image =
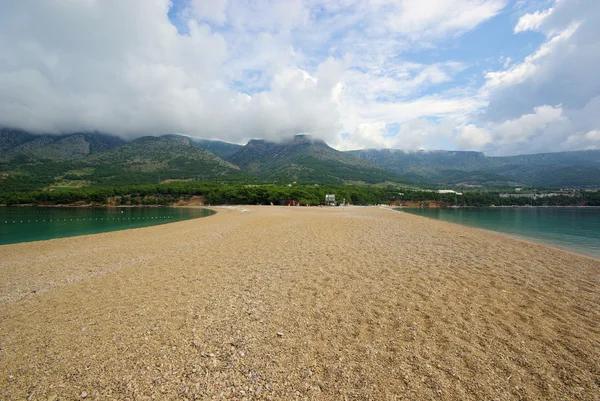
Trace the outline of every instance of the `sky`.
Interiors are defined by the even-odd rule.
[[[106,132],[129,138],[174,133],[243,144],[254,137],[277,141],[303,132],[321,138],[339,150],[370,148],[477,150],[493,156],[600,148],[600,23],[600,0],[193,0],[1,0],[0,5],[0,125],[39,133]]]

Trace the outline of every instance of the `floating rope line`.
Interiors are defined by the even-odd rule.
[[[136,220],[140,221],[144,220],[173,219],[174,216],[155,216],[133,217],[127,217],[119,218],[121,217],[114,218],[116,217],[76,218],[59,218],[27,220],[4,220],[4,224],[23,224],[34,223],[57,222],[64,222],[68,221],[72,222],[83,221],[89,222],[90,221],[111,221],[109,220],[117,221]]]

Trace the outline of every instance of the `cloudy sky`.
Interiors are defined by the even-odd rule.
[[[477,150],[496,155],[600,148],[600,0],[327,0],[24,0],[0,2],[0,125],[40,132],[102,131],[129,137],[173,133],[243,143],[252,138],[276,139],[309,132],[339,149],[375,148]]]

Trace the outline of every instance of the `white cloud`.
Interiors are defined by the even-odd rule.
[[[416,150],[427,149],[432,138],[449,137],[455,129],[456,121],[450,117],[440,122],[436,122],[423,118],[419,118],[400,125],[399,133],[395,136],[393,146],[388,146],[405,150]]]
[[[506,86],[510,86],[520,84],[532,78],[541,79],[546,77],[539,76],[542,69],[542,73],[547,64],[548,58],[555,56],[567,45],[569,40],[577,30],[579,26],[578,24],[572,24],[569,28],[561,32],[547,41],[534,53],[526,57],[523,62],[507,70],[487,73],[486,76],[487,81],[484,90],[493,90],[499,87]]]
[[[378,103],[383,101],[387,102],[398,103],[407,99],[413,99],[423,91],[440,84],[452,81],[455,74],[464,69],[464,65],[456,62],[450,62],[425,65],[408,62],[399,62],[392,67],[387,68],[375,65],[367,68],[349,70],[343,76],[343,80],[346,86],[346,93],[355,99],[363,99],[366,108],[368,104]]]
[[[301,132],[313,133],[341,147],[394,147],[416,149],[436,143],[500,153],[540,150],[569,149],[597,146],[596,133],[600,126],[600,85],[595,67],[600,63],[600,26],[594,23],[600,12],[600,2],[593,0],[564,0],[522,16],[513,29],[516,34],[532,29],[547,35],[544,43],[522,60],[514,54],[501,60],[503,70],[488,72],[481,88],[464,80],[476,64],[441,58],[415,61],[414,53],[426,49],[437,57],[446,48],[458,43],[456,38],[502,12],[507,0],[370,0],[306,0],[274,1],[185,0],[176,25],[168,19],[170,0],[115,0],[66,2],[47,0],[31,0],[27,2],[2,2],[0,9],[0,118],[2,124],[38,131],[102,130],[131,136],[172,132],[239,142],[255,137],[275,139]],[[175,26],[188,28],[181,34]]]
[[[562,145],[563,147],[589,150],[594,149],[600,149],[600,130],[592,130],[585,133],[581,133],[568,136],[566,140]]]
[[[427,117],[444,118],[458,118],[474,112],[479,109],[482,105],[481,101],[477,98],[472,97],[456,98],[447,98],[437,95],[426,96],[413,100],[402,102],[378,103],[367,105],[362,103],[354,104],[344,104],[344,112],[351,112],[347,117],[352,121],[351,116],[360,120],[377,121],[386,121],[390,123],[404,123],[413,120]]]
[[[0,120],[3,124],[36,131],[57,132],[80,130],[98,130],[126,135],[157,134],[175,132],[239,141],[259,136],[271,139],[300,132],[312,132],[319,135],[333,135],[338,129],[337,105],[332,101],[332,91],[340,79],[341,69],[335,59],[323,60],[313,74],[296,67],[277,66],[265,83],[268,87],[250,95],[231,89],[224,66],[232,59],[231,48],[224,36],[203,23],[190,20],[188,34],[180,35],[167,17],[169,2],[165,0],[144,1],[143,4],[106,0],[97,2],[62,3],[60,7],[41,0],[36,4],[13,3],[0,13],[0,42],[2,50],[0,57],[0,85],[4,88],[0,97]],[[208,19],[220,19],[207,8],[196,10]],[[112,20],[111,29],[104,28]]]
[[[554,8],[550,8],[542,11],[537,11],[533,13],[528,13],[522,16],[515,27],[514,33],[524,32],[530,30],[538,30],[547,18],[554,12]]]
[[[189,7],[191,12],[194,17],[200,20],[205,20],[222,26],[227,20],[226,12],[228,0],[191,0]]]
[[[534,108],[534,113],[523,115],[515,119],[506,121],[499,123],[490,123],[484,126],[477,126],[473,124],[468,124],[458,129],[456,135],[457,144],[459,149],[470,150],[479,150],[483,149],[492,154],[506,154],[523,153],[523,144],[531,141],[532,139],[544,134],[546,129],[553,124],[562,123],[566,120],[563,114],[563,109],[559,106],[550,106],[546,105]]]
[[[437,137],[453,138],[457,149],[464,150],[483,150],[490,154],[499,155],[522,153],[527,153],[527,148],[535,150],[535,146],[539,146],[539,151],[545,151],[544,146],[548,141],[554,146],[555,150],[569,150],[586,141],[597,142],[600,136],[596,130],[572,136],[568,142],[561,145],[555,142],[556,138],[552,134],[553,129],[559,135],[564,129],[572,126],[564,114],[561,106],[552,106],[546,105],[535,108],[533,113],[523,115],[511,120],[507,120],[500,123],[489,123],[482,125],[467,123],[465,119],[447,118],[435,123],[423,118],[413,119],[399,125],[398,135],[392,136],[387,133],[387,126],[382,120],[368,124],[361,124],[350,136],[343,147],[345,149],[355,149],[372,147],[381,148],[395,148],[407,150],[415,150],[425,148],[431,139]]]
[[[535,30],[546,34],[546,40],[521,62],[513,63],[504,70],[487,73],[485,85],[481,89],[481,96],[489,100],[489,104],[477,118],[477,125],[484,127],[503,124],[508,127],[504,135],[495,136],[494,143],[487,146],[490,150],[501,154],[582,149],[598,145],[584,134],[600,128],[600,82],[597,78],[596,66],[600,61],[600,26],[595,22],[600,12],[600,2],[593,0],[562,0],[549,9],[524,15],[517,24],[514,31]],[[541,127],[529,127],[527,123],[541,122]],[[543,106],[561,104],[559,116],[557,107]],[[513,129],[517,122],[521,128]],[[529,135],[519,129],[525,129]]]
[[[591,141],[598,142],[600,143],[600,130],[594,130],[587,132],[584,136],[584,138]]]
[[[403,123],[398,126],[397,132],[392,133],[389,126],[383,121],[360,124],[349,136],[349,138],[340,141],[337,145],[338,149],[349,150],[371,148],[392,148],[410,151],[425,149],[432,138],[446,137],[452,135],[455,128],[456,122],[451,119],[447,119],[443,122],[434,122],[424,118],[418,118]]]
[[[508,144],[522,143],[532,136],[546,128],[551,123],[564,120],[562,108],[559,106],[554,107],[546,105],[534,108],[534,113],[521,116],[517,119],[513,120],[508,120],[499,124],[492,124],[491,126],[494,133],[494,143],[501,146]]]
[[[384,137],[386,126],[386,124],[383,120],[371,123],[363,123],[358,125],[350,135],[350,138],[337,145],[338,147],[344,150],[361,149],[368,147],[377,148],[384,148],[393,147],[388,138]]]
[[[233,28],[238,31],[271,32],[287,32],[305,25],[308,21],[310,16],[310,11],[308,5],[301,0],[289,0],[285,1],[273,0],[257,0],[255,1],[235,1],[229,9],[230,21]]]
[[[403,34],[414,40],[429,39],[462,32],[472,29],[484,21],[494,16],[506,6],[506,0],[494,0],[490,1],[482,0],[451,1],[443,0],[423,0],[419,1],[409,0],[400,1],[388,1],[374,2],[380,4],[384,10],[388,11],[382,22],[384,26],[391,31]]]
[[[472,124],[469,124],[459,129],[456,138],[458,149],[465,150],[479,150],[483,148],[492,141],[492,136],[490,132],[486,129],[480,128]]]
[[[240,142],[256,136],[272,139],[307,131],[333,141],[341,131],[358,133],[382,120],[385,124],[404,123],[426,116],[465,114],[477,107],[472,99],[435,95],[422,95],[422,91],[450,81],[466,66],[456,61],[443,61],[430,64],[397,62],[398,54],[410,47],[431,46],[434,42],[469,30],[498,13],[505,5],[505,0],[459,0],[449,6],[447,1],[372,1],[338,0],[323,2],[308,0],[274,1],[184,0],[177,27],[188,26],[182,35],[168,17],[170,0],[111,0],[80,2],[32,0],[27,2],[3,2],[0,7],[0,120],[3,124],[36,131],[61,132],[80,130],[98,130],[127,135],[157,134],[173,132]],[[377,136],[365,134],[359,142],[377,144]]]
[[[533,113],[521,115],[517,118],[497,123],[489,123],[482,125],[470,124],[457,129],[456,138],[459,149],[472,149],[484,150],[487,154],[496,155],[505,155],[586,149],[598,148],[600,137],[597,130],[583,131],[566,116],[561,106],[553,106],[545,105],[535,108]]]

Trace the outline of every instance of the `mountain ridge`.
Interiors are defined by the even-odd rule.
[[[394,149],[365,149],[348,152],[385,169],[418,181],[433,181],[439,184],[452,185],[512,186],[538,186],[561,187],[578,186],[600,186],[600,150],[590,150],[516,155],[512,156],[486,156],[483,152],[465,151],[445,151],[441,150],[410,152]]]
[[[600,150],[591,150],[503,156],[486,156],[483,152],[434,150],[413,152],[396,149],[367,149],[342,152],[331,147],[324,141],[307,135],[297,135],[289,139],[276,142],[262,139],[253,139],[242,145],[172,134],[140,137],[128,141],[116,136],[96,132],[55,135],[34,134],[19,130],[0,129],[0,176],[27,180],[27,176],[39,183],[51,183],[67,176],[92,185],[155,182],[165,179],[228,180],[240,180],[251,183],[255,182],[323,184],[362,183],[377,184],[391,183],[432,187],[472,187],[507,188],[519,186],[540,187],[600,187]]]
[[[39,189],[54,185],[58,185],[66,181],[80,185],[121,185],[155,183],[165,180],[236,180],[246,176],[238,167],[226,161],[194,144],[189,138],[177,135],[153,136],[140,137],[128,142],[118,138],[95,133],[80,133],[58,136],[46,135],[30,136],[23,140],[23,134],[19,133],[16,140],[9,140],[10,133],[4,132],[0,143],[4,145],[4,151],[0,153],[0,172],[4,186],[19,189],[32,187],[26,183],[35,183],[34,189]]]
[[[340,183],[350,181],[360,181],[370,183],[375,183],[388,181],[405,182],[404,178],[384,170],[351,155],[331,148],[322,140],[306,135],[297,135],[286,141],[275,142],[258,139],[250,140],[243,148],[228,159],[242,169],[263,179],[279,181],[295,181],[329,183]]]

